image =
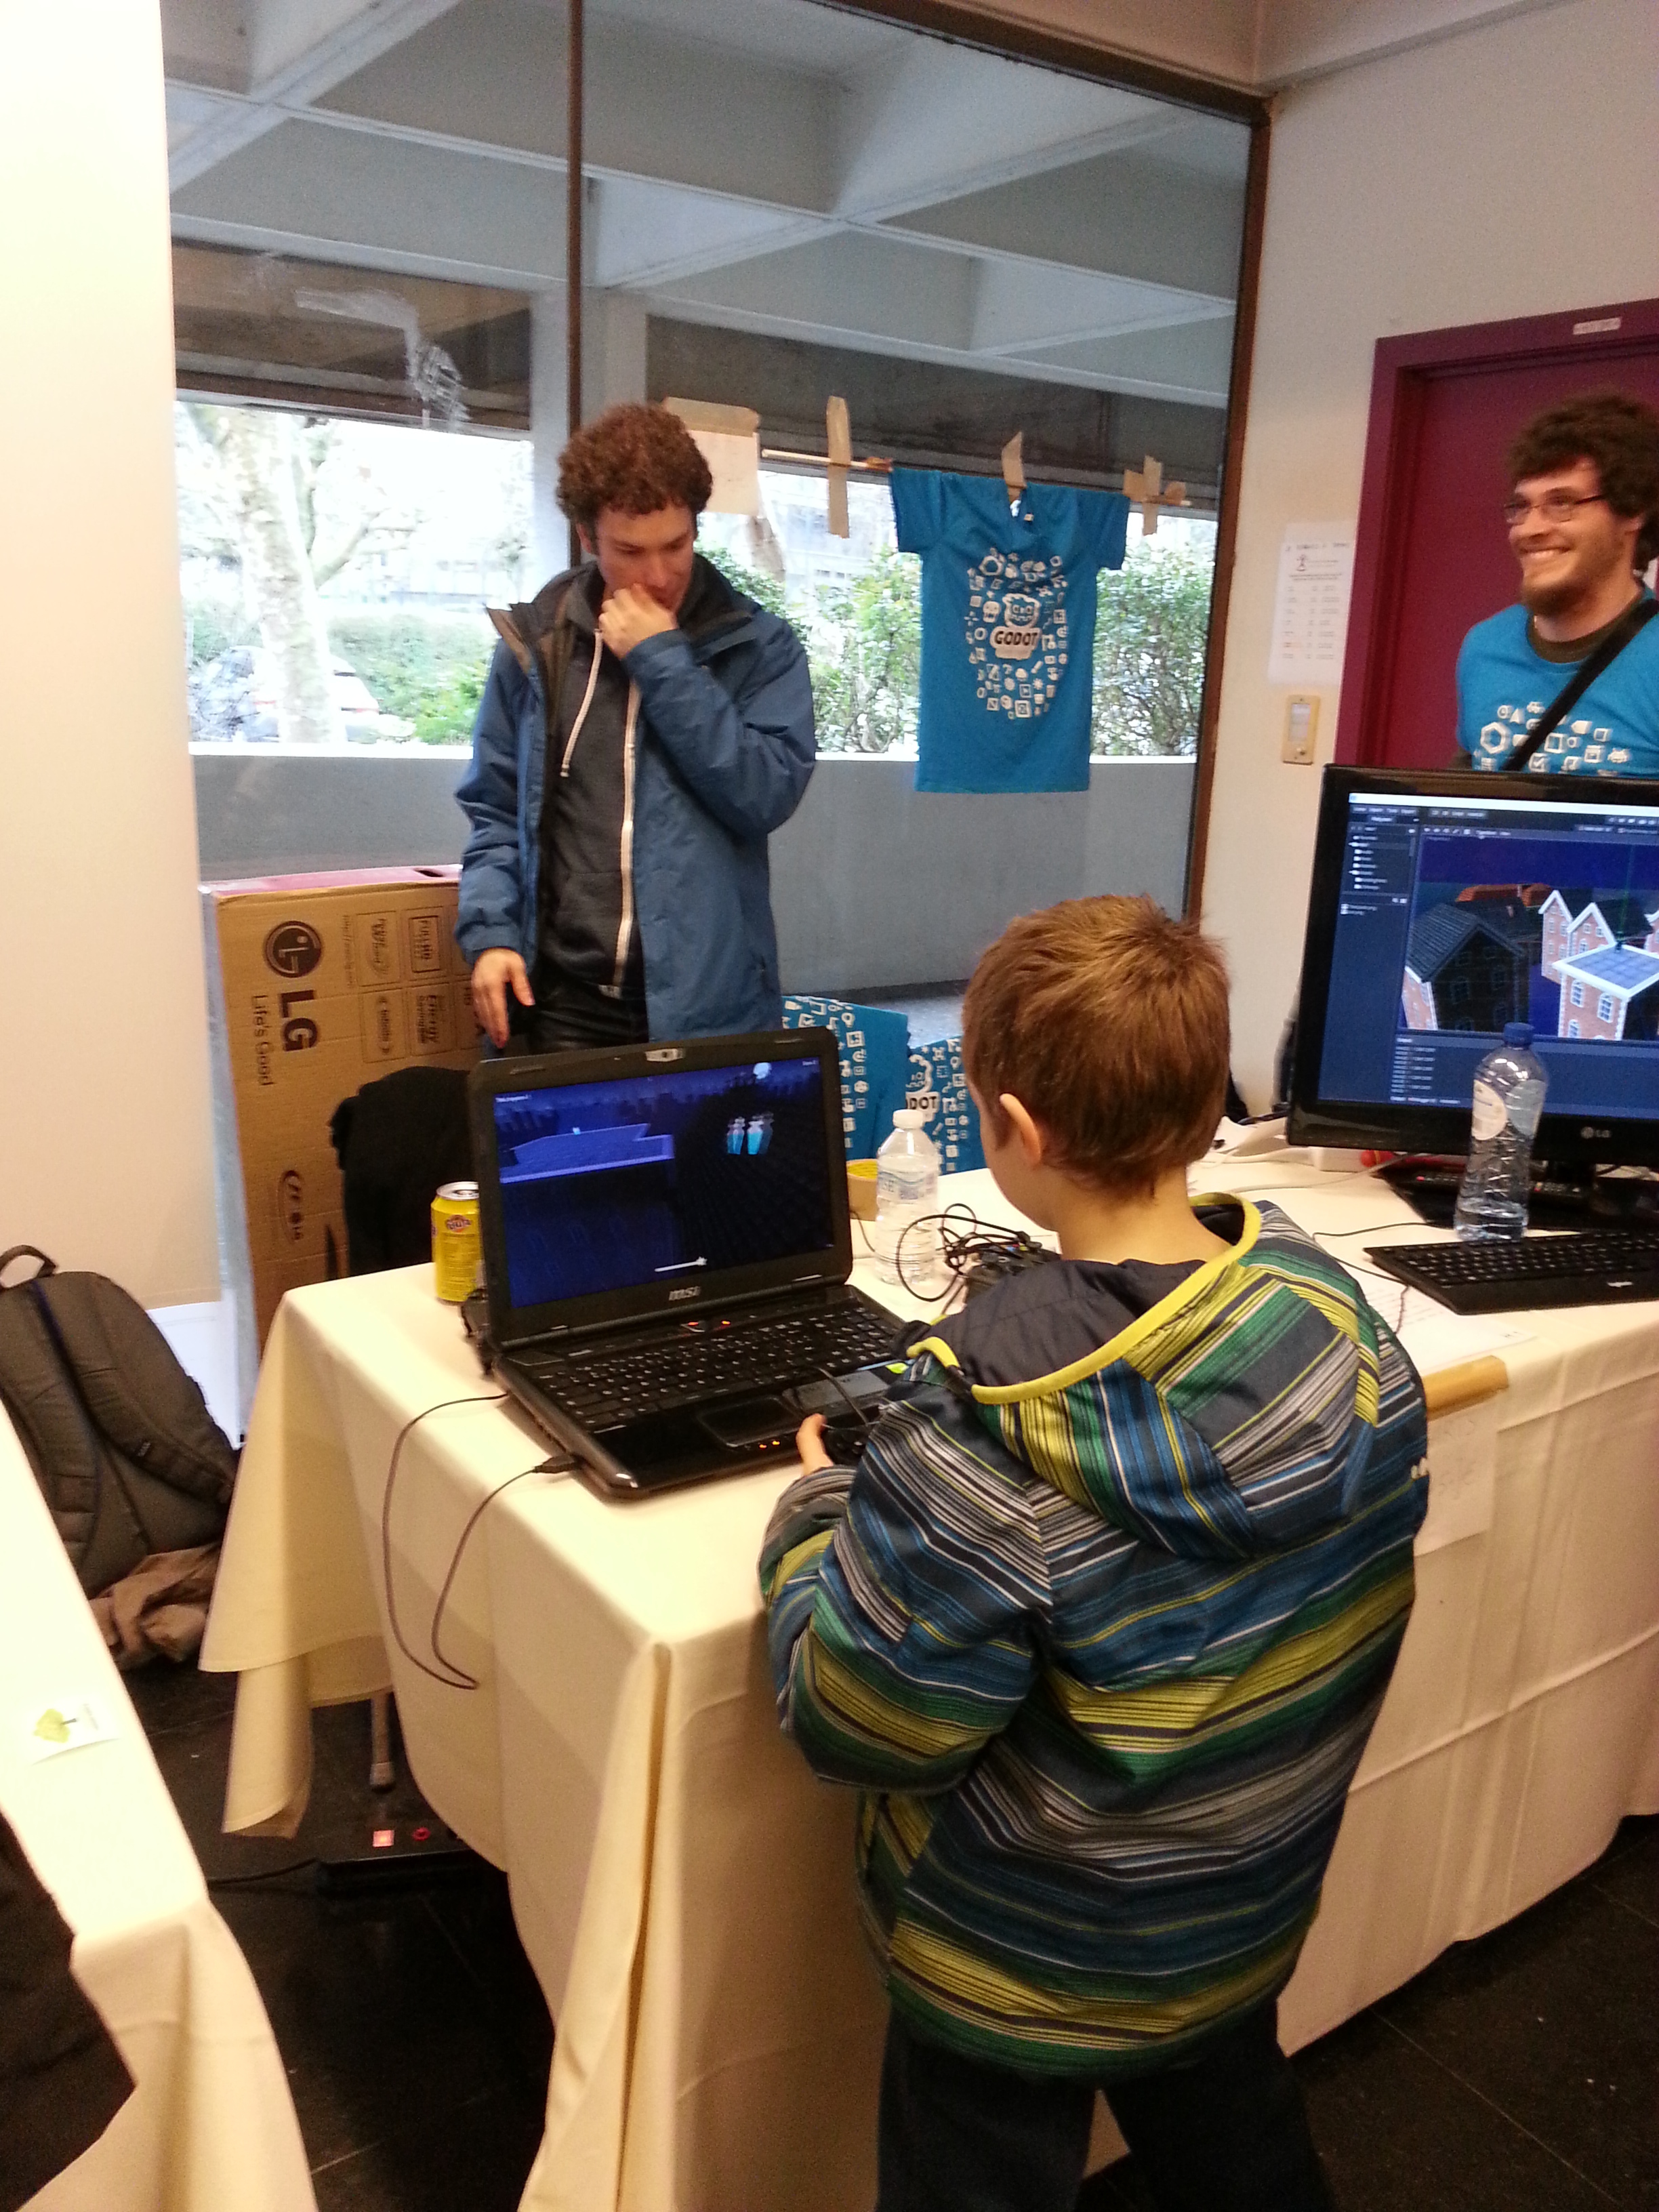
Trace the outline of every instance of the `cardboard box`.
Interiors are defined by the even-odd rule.
[[[329,1132],[337,1105],[375,1078],[416,1063],[466,1068],[479,1056],[480,1036],[471,1011],[467,968],[453,940],[459,870],[434,866],[269,878],[204,886],[222,1279],[236,1304],[243,1414],[250,1403],[258,1355],[280,1298],[288,1289],[346,1272],[347,1253],[341,1179]]]

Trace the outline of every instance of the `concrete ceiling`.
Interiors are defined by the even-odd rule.
[[[898,28],[867,11],[802,0],[588,0],[586,157],[590,174],[587,285],[630,294],[673,319],[1211,407],[1224,404],[1242,216],[1244,126]],[[175,233],[182,238],[531,292],[564,281],[564,0],[162,0]],[[1285,84],[1553,2],[1547,0],[964,0],[988,19],[1018,20],[1257,89]]]
[[[682,319],[1216,408],[1224,404],[1247,149],[1245,129],[1113,87],[1033,68],[804,0],[587,0],[585,158],[590,178],[587,284],[641,296],[652,312]],[[559,0],[162,0],[175,234],[182,238],[538,292],[563,282],[565,14]]]

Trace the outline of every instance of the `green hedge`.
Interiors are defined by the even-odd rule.
[[[336,653],[352,665],[384,711],[414,721],[416,742],[431,744],[467,743],[487,676],[495,638],[487,627],[465,617],[416,616],[401,611],[362,615],[328,623],[330,642]]]

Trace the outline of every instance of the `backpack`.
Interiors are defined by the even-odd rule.
[[[217,1542],[224,1528],[239,1455],[208,1413],[203,1395],[144,1309],[115,1283],[95,1273],[63,1273],[37,1248],[20,1244],[0,1255],[0,1279],[12,1261],[28,1255],[41,1263],[33,1277],[0,1290],[0,1395],[87,1596],[95,1596],[127,1576],[149,1555]]]

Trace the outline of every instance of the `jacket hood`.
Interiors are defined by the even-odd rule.
[[[1039,1267],[1010,1279],[911,1348],[933,1353],[957,1395],[970,1400],[979,1421],[1010,1454],[1069,1498],[1143,1541],[1182,1556],[1241,1559],[1305,1540],[1346,1517],[1356,1504],[1375,1437],[1379,1407],[1377,1322],[1352,1279],[1275,1207],[1215,1196],[1194,1202],[1231,1249],[1195,1268],[1114,1335],[1076,1357],[1076,1309],[1057,1321]],[[1030,1375],[1006,1381],[1010,1346]],[[1045,1364],[1044,1346],[1070,1352],[1065,1364]],[[1165,1271],[1139,1269],[1142,1281]]]

